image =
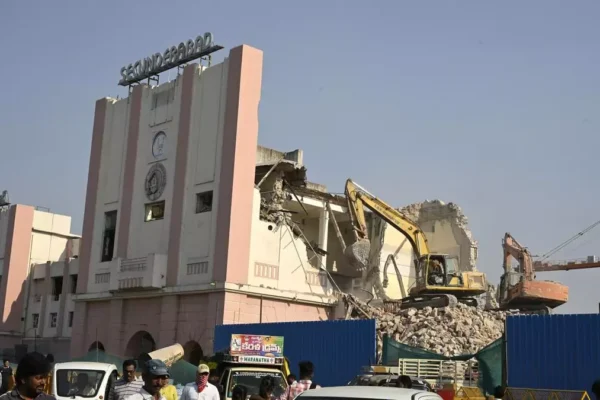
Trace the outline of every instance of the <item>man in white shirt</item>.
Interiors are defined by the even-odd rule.
[[[161,394],[160,391],[167,383],[170,376],[168,369],[162,360],[149,360],[144,365],[142,375],[143,385],[139,392],[126,397],[125,400],[166,400]]]
[[[220,400],[220,396],[217,387],[208,382],[210,371],[209,367],[205,364],[199,364],[196,376],[196,382],[187,384],[183,389],[180,400]]]

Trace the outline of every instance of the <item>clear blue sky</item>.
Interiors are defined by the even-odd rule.
[[[127,94],[118,84],[120,66],[206,31],[213,32],[216,40],[228,49],[243,43],[265,50],[262,101],[260,107],[260,144],[284,150],[303,148],[310,179],[327,185],[330,190],[340,192],[349,176],[395,206],[435,198],[458,203],[469,217],[471,228],[480,244],[479,267],[496,283],[501,272],[501,238],[507,230],[536,254],[546,251],[600,218],[598,174],[600,143],[600,54],[598,50],[600,3],[596,1],[563,2],[550,0],[489,2],[473,1],[315,1],[295,2],[265,1],[209,2],[187,1],[0,1],[0,74],[3,78],[0,100],[0,188],[9,189],[12,202],[40,205],[73,216],[73,230],[81,233],[94,105],[97,98]],[[542,275],[571,285],[571,300],[560,312],[597,312],[600,294],[597,288],[600,270]],[[600,227],[560,254],[558,258],[573,258],[600,253]]]

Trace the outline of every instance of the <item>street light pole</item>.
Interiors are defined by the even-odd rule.
[[[37,352],[37,327],[34,327],[34,351]]]

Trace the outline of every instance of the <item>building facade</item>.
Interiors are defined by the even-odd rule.
[[[2,317],[0,328],[0,347],[5,357],[11,358],[20,345],[26,345],[29,350],[36,349],[41,352],[54,354],[57,360],[68,359],[70,348],[70,326],[73,316],[74,304],[71,298],[76,284],[78,263],[77,259],[79,240],[78,236],[71,234],[71,217],[40,210],[30,206],[17,204],[1,208],[0,213],[0,269],[1,273],[0,298]]]
[[[212,353],[214,325],[234,323],[317,320],[330,318],[335,300],[327,269],[342,252],[341,248],[325,250],[328,242],[337,241],[328,228],[327,202],[333,212],[344,218],[343,201],[306,182],[301,151],[283,153],[258,146],[258,109],[260,101],[263,53],[246,45],[231,50],[225,62],[208,67],[190,63],[175,80],[156,86],[136,85],[126,99],[103,98],[96,103],[73,329],[72,356],[81,355],[97,345],[113,354],[136,357],[141,352],[175,343],[183,344],[188,354]],[[295,185],[294,195],[284,189]]]

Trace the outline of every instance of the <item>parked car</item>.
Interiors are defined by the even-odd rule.
[[[361,375],[357,375],[353,380],[348,383],[348,386],[376,386],[395,387],[399,376],[390,374],[363,374]],[[416,377],[410,377],[412,382],[412,389],[427,391],[434,391],[431,385],[423,379]]]
[[[52,385],[51,394],[58,400],[65,400],[94,399],[101,398],[108,399],[118,375],[117,367],[113,364],[90,362],[68,362],[55,364],[52,375]]]
[[[341,399],[390,400],[443,400],[440,396],[435,393],[411,389],[384,387],[368,387],[359,385],[358,387],[354,386],[328,387],[315,390],[307,390],[300,394],[296,399],[301,400],[334,400]]]

